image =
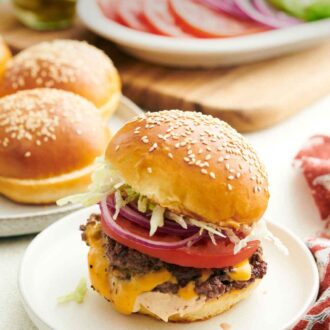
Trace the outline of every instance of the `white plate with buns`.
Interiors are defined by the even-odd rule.
[[[79,16],[86,26],[94,32],[116,43],[127,52],[141,59],[155,63],[171,66],[186,67],[211,67],[236,65],[266,59],[311,47],[329,38],[330,34],[330,19],[326,19],[315,22],[301,24],[286,28],[240,37],[208,40],[173,38],[149,34],[128,28],[106,18],[102,13],[96,1],[80,0],[77,8]]]
[[[59,207],[55,205],[30,205],[15,203],[4,197],[0,197],[0,237],[19,235],[34,233],[41,231],[55,221],[67,214],[77,209],[77,206],[73,205]],[[119,106],[114,115],[110,118],[109,123],[110,128],[113,133],[117,131],[124,123],[130,120],[142,111],[133,103],[125,97],[122,97]]]
[[[93,212],[98,212],[98,208],[94,206],[71,214],[51,226],[37,236],[27,249],[22,261],[19,274],[19,289],[24,306],[30,317],[39,329],[77,329],[86,330],[90,329],[143,330],[151,329],[182,330],[187,329],[187,323],[165,323],[142,315],[122,315],[115,311],[108,302],[91,288],[88,279],[87,254],[89,249],[81,239],[80,225],[85,223],[89,215]],[[268,263],[268,273],[249,298],[241,302],[229,311],[205,321],[190,323],[188,329],[193,330],[228,329],[261,330],[282,330],[290,328],[303,314],[315,300],[318,290],[319,280],[316,265],[310,252],[300,239],[284,227],[274,223],[269,223],[268,228],[285,244],[290,254],[286,256],[267,240],[263,242],[265,257]],[[73,302],[62,304],[57,303],[58,298],[71,292],[82,278],[86,278],[88,287],[84,302],[80,304]]]

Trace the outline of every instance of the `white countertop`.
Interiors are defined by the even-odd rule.
[[[313,134],[330,134],[330,96],[274,127],[255,133],[246,135],[258,151],[260,156],[265,163],[269,173],[271,189],[271,200],[265,217],[272,220],[286,225],[298,235],[303,238],[319,230],[322,226],[318,213],[303,177],[291,165],[293,158],[303,143]],[[21,330],[35,329],[21,305],[17,288],[17,275],[19,264],[25,249],[34,236],[0,239],[0,329]]]

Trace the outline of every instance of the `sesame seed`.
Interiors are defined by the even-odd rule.
[[[216,177],[214,172],[210,172],[210,174],[209,174],[211,178],[215,179]]]
[[[118,151],[120,147],[120,145],[117,145],[115,149],[115,151]]]
[[[141,139],[142,142],[146,144],[150,143],[149,142],[149,140],[147,136],[145,134]]]
[[[231,191],[233,190],[233,186],[231,184],[227,184],[227,188],[230,192]]]
[[[149,150],[149,152],[152,152],[157,149],[158,145],[157,143],[154,143]]]
[[[153,168],[149,167],[148,166],[147,171],[150,175],[152,173],[152,169]]]
[[[29,152],[25,152],[24,157],[28,158],[29,157],[31,156],[31,152],[27,151]]]
[[[229,179],[227,180],[233,180],[234,178],[234,176],[233,175],[229,175],[227,178]]]
[[[198,167],[208,172],[209,162],[214,156],[218,163],[230,160],[234,155],[238,160],[237,169],[231,168],[231,163],[225,163],[224,165],[230,179],[240,178],[243,169],[248,169],[251,177],[256,176],[255,182],[257,186],[266,181],[267,177],[263,166],[260,162],[253,149],[245,140],[244,138],[227,124],[215,118],[198,113],[188,111],[184,112],[176,110],[163,111],[151,113],[149,112],[144,115],[139,117],[142,127],[146,127],[150,130],[157,128],[154,135],[158,136],[159,139],[170,138],[174,140],[174,145],[176,149],[183,147],[187,148],[187,153],[181,158],[190,165]],[[169,158],[173,159],[173,154],[164,145],[164,150]],[[221,153],[215,157],[212,152],[216,150]],[[206,155],[201,159],[197,159],[199,155],[205,153]],[[209,171],[208,176],[213,176]],[[228,190],[232,186],[227,186]]]
[[[208,175],[208,171],[207,170],[203,168],[202,170],[201,168],[201,173],[206,175],[207,173]]]

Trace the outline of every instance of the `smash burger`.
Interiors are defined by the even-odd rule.
[[[264,168],[251,146],[231,127],[218,119],[198,113],[172,110],[144,114],[126,124],[112,139],[108,146],[104,160],[99,160],[99,167],[93,175],[93,182],[88,193],[61,200],[61,204],[71,201],[89,205],[99,202],[100,214],[92,214],[85,225],[81,227],[84,239],[90,248],[88,256],[89,271],[92,287],[105,298],[113,303],[116,310],[124,314],[141,313],[166,321],[194,321],[206,319],[226,311],[239,301],[247,297],[265,275],[267,269],[259,239],[263,236],[274,239],[268,231],[263,221],[258,222],[266,209],[269,197],[267,176]]]

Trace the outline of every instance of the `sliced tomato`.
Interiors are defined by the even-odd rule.
[[[252,22],[242,21],[228,15],[216,11],[211,8],[192,0],[169,0],[169,7],[176,19],[185,30],[194,35],[200,37],[229,37],[254,33],[264,31],[266,28]]]
[[[169,5],[169,0],[144,0],[143,7],[143,12],[145,20],[150,26],[150,28],[154,30],[158,33],[163,35],[177,37],[186,37],[191,36],[185,32],[179,27],[181,26],[176,25],[175,19],[170,10]]]
[[[187,267],[204,268],[222,268],[234,265],[250,257],[257,249],[259,245],[259,241],[250,241],[247,246],[234,255],[233,251],[234,245],[226,240],[218,240],[216,246],[209,240],[194,245],[188,248],[188,247],[176,249],[159,249],[151,248],[140,243],[128,239],[119,235],[110,228],[105,222],[102,216],[102,226],[105,233],[118,242],[128,247],[136,250],[140,252],[159,259],[165,262]],[[181,238],[170,235],[155,235],[149,238],[148,231],[119,216],[116,221],[122,228],[140,236],[148,239],[166,242],[172,242]]]
[[[141,31],[148,32],[153,32],[149,28],[145,22],[143,18],[143,0],[117,0],[118,4],[118,11],[117,9],[118,18],[122,24],[134,29]]]

